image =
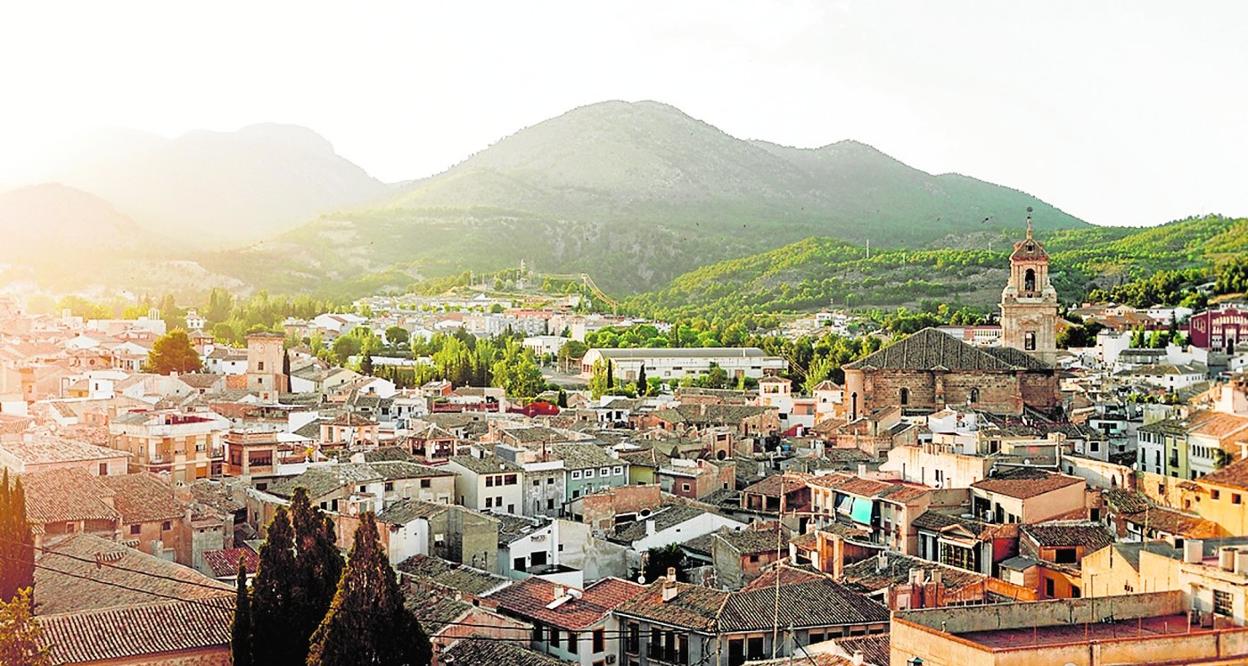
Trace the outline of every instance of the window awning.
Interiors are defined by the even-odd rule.
[[[873,504],[871,500],[859,498],[854,498],[852,508],[850,515],[853,521],[866,525],[871,525]]]
[[[843,514],[847,515],[851,513],[851,508],[853,500],[853,497],[848,495],[839,495],[836,508],[837,512]]]

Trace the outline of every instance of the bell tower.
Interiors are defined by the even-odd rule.
[[[1015,243],[1010,258],[1010,277],[1002,293],[1001,306],[1002,345],[1026,352],[1050,364],[1056,361],[1056,330],[1058,307],[1057,295],[1049,280],[1049,258],[1042,244],[1035,240],[1031,215],[1032,209],[1028,207],[1026,239]]]

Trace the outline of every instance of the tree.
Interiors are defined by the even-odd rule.
[[[290,577],[293,585],[293,610],[290,630],[299,640],[298,660],[305,663],[311,636],[326,615],[333,598],[344,567],[343,558],[337,547],[333,521],[317,507],[311,505],[306,489],[301,487],[296,489],[292,497],[290,510],[295,544],[295,565]]]
[[[614,390],[615,384],[613,373],[613,362],[607,358],[606,363],[606,369],[605,382],[608,394]]]
[[[345,569],[328,613],[313,635],[311,648],[307,661],[308,666],[400,665],[421,666],[430,663],[432,652],[430,641],[412,612],[405,607],[396,577],[380,544],[374,515],[370,512],[362,516]]]
[[[20,477],[10,486],[7,468],[0,479],[0,601],[11,601],[23,590],[33,588],[34,582],[34,540],[32,531],[28,523],[25,508],[24,492]]]
[[[252,666],[252,636],[250,598],[247,586],[247,573],[243,560],[240,559],[237,571],[236,588],[236,601],[235,612],[231,629],[231,649],[233,666]]]
[[[338,364],[344,364],[349,357],[356,355],[360,352],[362,342],[359,337],[352,335],[341,335],[331,344],[331,349]]]
[[[10,601],[0,600],[0,664],[7,666],[51,666],[51,661],[47,649],[43,644],[41,626],[34,620],[32,591],[28,588],[21,591]]]
[[[295,567],[292,529],[286,507],[278,507],[267,531],[267,538],[259,553],[259,568],[252,582],[252,634],[263,639],[253,641],[252,656],[254,663],[268,665],[299,664],[298,653],[299,640],[290,629],[290,621],[295,609],[293,574]]]
[[[197,352],[192,348],[186,331],[182,329],[176,329],[156,339],[143,371],[159,374],[166,375],[173,373],[185,373],[198,372],[202,367],[202,362]]]
[[[562,388],[560,388],[557,395],[557,406],[561,408],[568,408],[568,396],[566,391]]]
[[[399,326],[395,325],[387,328],[384,333],[386,339],[391,345],[398,346],[405,344],[410,340],[410,335],[407,330]]]
[[[374,375],[374,364],[371,353],[362,353],[360,360],[360,372],[365,375],[370,376]]]
[[[508,396],[526,398],[533,397],[544,389],[545,381],[531,351],[512,340],[508,341],[502,353],[493,364],[491,381],[493,385],[504,389]]]
[[[603,359],[596,360],[591,369],[591,376],[588,384],[592,399],[596,400],[609,391],[607,364]]]
[[[640,397],[646,395],[648,390],[648,385],[644,362],[640,364],[636,381],[637,393]]]
[[[647,583],[653,582],[665,576],[669,567],[676,568],[678,578],[682,576],[684,569],[684,556],[679,544],[670,544],[666,546],[651,548],[646,553],[646,559],[643,574]]]

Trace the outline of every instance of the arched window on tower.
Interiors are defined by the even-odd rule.
[[[1024,290],[1027,292],[1032,292],[1036,291],[1036,277],[1035,270],[1028,268],[1024,275]]]
[[[970,389],[969,396],[969,401],[971,404],[975,404],[979,402],[980,397],[979,390],[976,386]]]
[[[908,388],[903,387],[899,389],[899,399],[900,405],[908,405],[910,396]]]
[[[856,420],[858,412],[858,393],[856,392],[851,393],[850,408],[850,420]]]

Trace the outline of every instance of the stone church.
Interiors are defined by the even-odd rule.
[[[974,346],[935,329],[925,329],[844,367],[846,413],[852,420],[883,408],[898,406],[909,412],[935,411],[951,404],[1001,415],[1022,415],[1027,408],[1051,416],[1060,405],[1059,381],[1052,364],[1056,356],[1057,295],[1049,280],[1049,258],[1041,243],[1035,240],[1029,215],[1026,239],[1015,243],[1010,259],[1010,276],[1001,298],[1002,346]]]

